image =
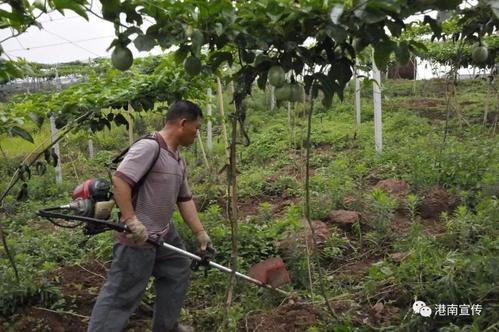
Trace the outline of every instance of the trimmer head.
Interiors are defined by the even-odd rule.
[[[290,283],[290,278],[287,270],[283,261],[280,257],[272,257],[258,263],[251,267],[248,273],[250,277],[251,277],[260,281],[263,283],[268,284],[275,288],[277,288],[283,285]]]

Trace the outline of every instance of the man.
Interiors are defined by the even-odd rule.
[[[153,332],[182,331],[192,331],[192,327],[178,325],[177,321],[187,289],[190,276],[190,260],[165,248],[157,248],[145,242],[149,236],[160,239],[177,247],[185,248],[174,226],[170,221],[176,205],[184,220],[196,238],[201,251],[205,251],[211,240],[199,219],[186,178],[185,164],[178,151],[178,146],[190,146],[196,138],[202,116],[201,108],[189,101],[178,101],[170,107],[166,119],[166,125],[154,135],[156,140],[146,139],[139,140],[130,149],[113,176],[114,198],[121,211],[121,221],[127,225],[131,234],[118,234],[113,247],[113,259],[106,283],[102,287],[92,312],[88,331],[124,331],[129,318],[139,304],[151,275],[155,276],[155,287],[156,295],[154,309]],[[160,151],[158,158],[136,194],[132,194],[135,186],[153,163],[158,151],[158,142]]]

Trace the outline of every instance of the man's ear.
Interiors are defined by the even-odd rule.
[[[179,121],[179,125],[183,128],[184,127],[186,122],[187,122],[187,119],[183,118]]]

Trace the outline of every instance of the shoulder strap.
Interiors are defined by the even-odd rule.
[[[125,156],[133,145],[139,141],[144,139],[148,139],[156,141],[158,148],[154,158],[151,164],[147,170],[132,189],[132,197],[137,194],[140,187],[144,182],[159,158],[161,150],[160,144],[156,138],[155,134],[148,134],[137,139],[130,145],[125,149],[120,152],[120,154],[113,158],[108,165],[109,172],[111,176],[111,170],[116,170],[119,163],[123,160]]]
[[[158,149],[152,162],[147,170],[144,174],[139,180],[133,188],[132,192],[132,196],[138,193],[138,191],[140,187],[144,182],[156,163],[159,158],[161,150],[161,148],[160,144],[157,139],[154,135],[150,135],[152,136],[145,137],[142,139],[152,139],[157,143]]]
[[[108,166],[109,166],[112,170],[114,166],[114,170],[120,162],[124,159],[124,157],[128,152],[133,145],[139,141],[143,139],[150,139],[155,140],[157,141],[154,135],[155,134],[146,134],[148,135],[141,136],[126,148],[119,153],[121,154],[119,154],[112,159]],[[159,141],[158,144],[159,146]]]

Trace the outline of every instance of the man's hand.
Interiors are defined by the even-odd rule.
[[[201,251],[202,252],[206,251],[207,248],[210,243],[211,245],[211,240],[206,231],[204,230],[198,231],[195,235],[197,239],[198,244]]]
[[[127,226],[131,233],[128,233],[126,236],[127,238],[132,240],[135,244],[140,245],[142,245],[147,241],[148,237],[148,233],[144,225],[139,221],[135,215],[133,217],[125,219],[124,222]]]

